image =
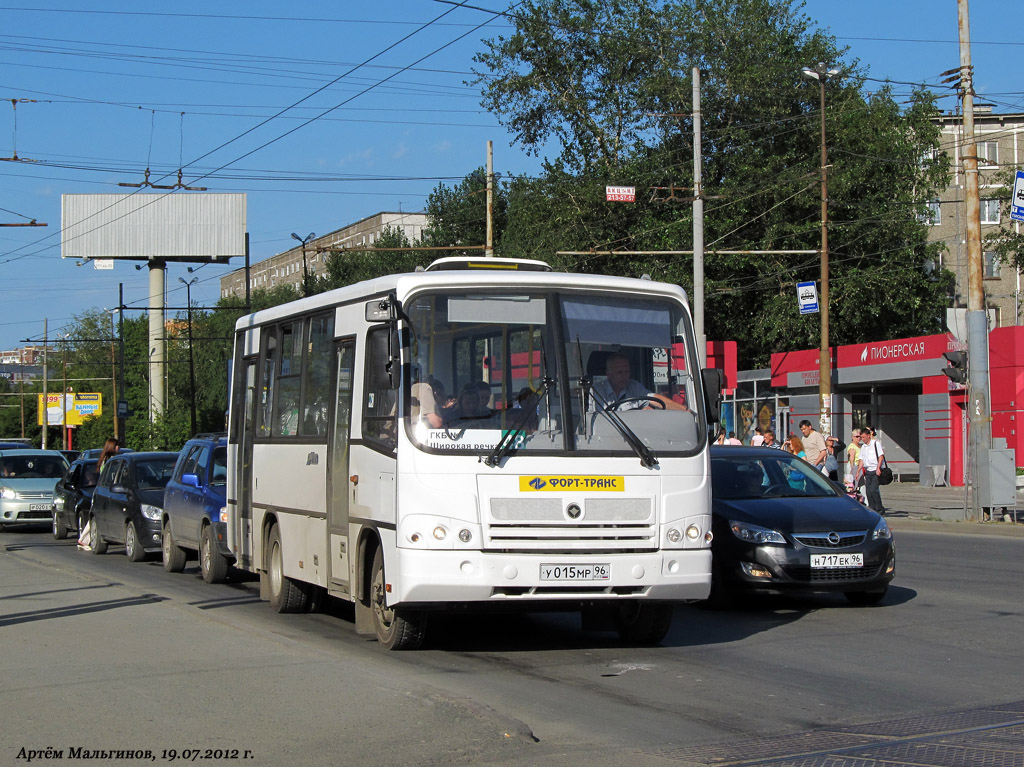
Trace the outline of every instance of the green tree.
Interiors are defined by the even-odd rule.
[[[487,211],[487,177],[485,168],[481,167],[468,174],[457,184],[451,187],[440,183],[428,197],[426,207],[428,222],[422,237],[422,245],[433,247],[478,246],[486,245]],[[493,186],[493,208],[492,212],[493,238],[496,250],[506,226],[508,202],[506,186],[497,180]],[[462,255],[479,256],[484,253],[480,248],[461,251]],[[435,253],[436,257],[455,255],[458,251],[448,253]]]
[[[818,345],[818,318],[798,315],[794,283],[818,278],[818,254],[730,255],[713,250],[817,251],[820,242],[819,155],[820,114],[817,84],[801,75],[801,68],[822,61],[842,65],[843,51],[789,0],[685,0],[623,3],[612,0],[533,0],[513,16],[514,34],[489,41],[477,59],[485,104],[529,152],[551,154],[539,179],[517,178],[510,183],[508,224],[502,240],[502,254],[546,258],[562,269],[635,276],[645,273],[692,288],[691,256],[602,255],[599,251],[684,250],[692,247],[692,220],[688,196],[692,194],[692,68],[701,69],[705,218],[706,327],[709,338],[738,340],[743,366],[764,366],[771,352]],[[946,163],[919,161],[939,141],[929,94],[916,92],[909,107],[901,109],[887,89],[865,95],[861,70],[855,62],[843,65],[843,77],[828,83],[826,115],[829,155],[832,344],[939,331],[951,275],[926,276],[923,266],[938,255],[919,219],[926,199],[946,182]],[[636,204],[605,202],[604,185],[637,186]],[[579,256],[552,256],[557,251],[597,251]]]
[[[423,251],[413,250],[396,250],[416,247],[408,239],[401,229],[386,226],[369,249],[359,250],[331,251],[326,258],[326,274],[320,278],[317,288],[317,293],[390,274],[409,272],[414,271],[417,266],[426,266],[430,261],[429,254]]]

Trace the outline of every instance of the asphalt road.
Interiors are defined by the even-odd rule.
[[[254,765],[574,765],[807,764],[828,763],[865,765],[869,747],[917,747],[919,752],[886,764],[970,764],[962,749],[944,763],[926,737],[978,736],[991,746],[993,735],[1021,734],[999,742],[1007,763],[1024,764],[1024,710],[1019,658],[1024,622],[1021,599],[1024,538],[897,531],[897,576],[884,603],[876,607],[852,607],[840,596],[761,600],[727,612],[678,607],[673,630],[660,648],[623,647],[613,634],[582,632],[576,615],[452,616],[441,621],[427,650],[392,654],[354,631],[350,608],[334,601],[321,613],[279,616],[257,598],[257,582],[245,576],[216,587],[203,583],[193,561],[183,575],[167,574],[156,560],[132,565],[118,548],[97,557],[39,531],[0,534],[0,713],[0,765],[25,764],[28,752],[61,749],[64,759],[33,758],[44,763],[72,763],[71,748],[149,750],[162,763],[167,751],[200,750],[197,763],[243,762]]]

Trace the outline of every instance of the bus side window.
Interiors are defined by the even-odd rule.
[[[263,369],[261,385],[259,393],[259,417],[258,432],[261,437],[270,437],[273,419],[274,383],[277,358],[277,347],[276,328],[272,327],[265,329],[263,336]]]
[[[366,367],[366,383],[364,396],[362,432],[363,438],[380,443],[388,450],[393,450],[396,445],[396,429],[398,389],[391,386],[386,372],[389,359],[388,334],[394,332],[390,326],[382,326],[371,329],[367,334]],[[397,349],[397,339],[392,338],[392,348]]]

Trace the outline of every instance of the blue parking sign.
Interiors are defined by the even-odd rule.
[[[816,282],[811,281],[809,282],[802,282],[797,284],[797,289],[800,315],[819,312]]]
[[[1017,170],[1011,201],[1010,212],[1010,219],[1024,222],[1024,171]]]

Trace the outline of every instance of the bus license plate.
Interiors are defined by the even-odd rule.
[[[29,504],[29,511],[48,511],[52,509],[51,505],[47,504]]]
[[[540,564],[540,581],[585,581],[606,580],[610,579],[610,563],[595,563],[591,564]]]
[[[852,568],[863,567],[864,564],[863,553],[846,553],[842,554],[811,554],[811,569],[828,568]]]

